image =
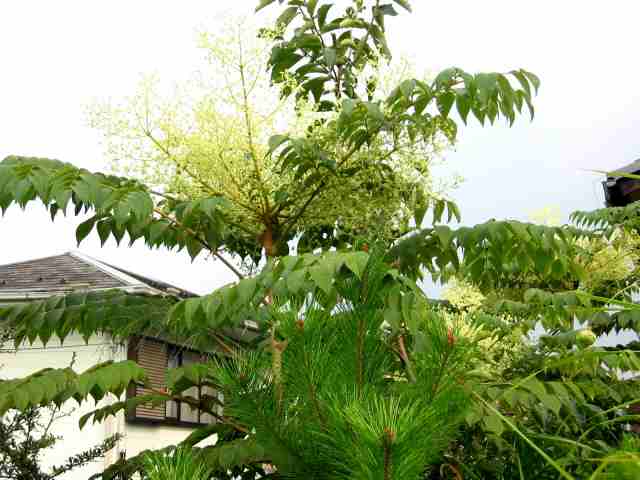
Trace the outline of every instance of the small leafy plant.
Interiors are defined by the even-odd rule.
[[[31,480],[53,480],[82,467],[102,457],[115,446],[120,437],[116,435],[108,438],[102,443],[75,455],[68,457],[63,464],[47,468],[42,463],[42,457],[45,452],[55,446],[62,438],[51,432],[57,420],[64,416],[57,407],[51,406],[31,408],[21,412],[13,410],[0,416],[0,479]]]
[[[178,448],[169,452],[154,452],[150,454],[145,458],[144,467],[144,476],[145,480],[208,480],[210,477],[210,470],[202,463],[197,459],[192,450],[184,448]]]

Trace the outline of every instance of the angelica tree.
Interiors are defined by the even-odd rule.
[[[429,137],[408,139],[379,136],[357,151],[338,169],[332,167],[336,157],[348,147],[336,134],[339,109],[330,110],[300,95],[303,90],[292,77],[282,81],[290,95],[282,95],[282,89],[265,74],[274,33],[256,29],[247,19],[230,21],[223,32],[200,34],[200,44],[208,61],[196,79],[163,96],[161,83],[150,77],[141,82],[137,93],[120,104],[97,103],[91,108],[90,123],[103,133],[107,152],[116,173],[130,175],[156,190],[180,199],[196,200],[218,197],[226,201],[220,210],[234,223],[228,223],[225,250],[245,260],[245,266],[256,266],[265,247],[269,255],[287,253],[290,240],[295,239],[300,253],[317,247],[343,245],[355,236],[367,235],[389,243],[408,232],[416,210],[424,209],[429,199],[444,200],[442,186],[436,187],[431,177],[431,165],[442,148],[453,139],[437,132]],[[285,165],[270,149],[283,138],[275,135],[282,131],[311,139],[322,146],[323,152],[316,146],[317,162],[313,172],[299,175]],[[413,71],[407,62],[381,58],[367,70],[370,87],[367,96],[380,98],[390,93],[392,83]],[[322,187],[311,197],[321,175]]]
[[[15,201],[24,204],[38,197],[55,213],[66,208],[70,200],[77,209],[92,208],[97,214],[77,229],[79,242],[95,228],[103,241],[112,235],[119,241],[127,232],[132,242],[141,237],[151,246],[186,247],[192,256],[205,249],[219,255],[220,249],[257,260],[262,250],[269,256],[286,253],[288,241],[297,237],[303,249],[343,245],[378,223],[392,230],[391,240],[407,233],[412,215],[419,226],[430,207],[438,221],[447,207],[450,215],[459,215],[454,204],[431,196],[428,181],[429,149],[444,137],[455,141],[457,123],[453,117],[453,106],[465,123],[470,115],[483,122],[504,116],[511,124],[522,107],[532,109],[531,99],[540,81],[526,70],[471,75],[458,68],[446,69],[429,82],[416,78],[405,79],[387,93],[375,71],[390,55],[384,34],[385,19],[397,13],[394,7],[357,2],[352,5],[287,5],[273,29],[262,31],[272,44],[268,63],[271,79],[285,99],[294,98],[295,102],[264,102],[275,109],[263,108],[259,66],[250,61],[253,48],[245,47],[241,37],[231,51],[209,46],[209,52],[226,76],[225,87],[198,99],[191,109],[164,107],[146,93],[137,99],[130,112],[107,121],[96,119],[112,140],[126,136],[131,142],[110,144],[125,162],[136,157],[150,186],[138,180],[92,174],[61,163],[9,157],[3,164],[1,205],[3,209]],[[295,106],[310,113],[296,113],[295,128],[273,136],[282,109]]]

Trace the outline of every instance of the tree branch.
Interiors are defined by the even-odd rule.
[[[264,214],[267,215],[270,210],[270,206],[268,196],[264,186],[261,170],[258,161],[254,143],[252,126],[249,111],[250,111],[247,87],[246,82],[243,55],[242,41],[239,35],[238,41],[240,58],[239,59],[239,71],[240,75],[243,99],[243,110],[245,122],[247,130],[247,139],[250,152],[253,162],[255,171],[257,187],[261,194],[264,204]]]
[[[167,214],[158,208],[154,208],[154,212],[169,221],[176,226],[186,232],[205,247],[212,255],[222,261],[222,263],[226,266],[240,279],[245,279],[244,275],[219,253],[220,249],[214,248],[204,240],[193,230],[183,225],[176,219]]]
[[[177,160],[174,156],[163,144],[158,141],[148,129],[144,128],[143,131],[144,135],[151,140],[154,145],[159,149],[180,169],[187,173],[191,178],[195,180],[202,185],[205,189],[211,193],[216,196],[224,196],[219,192],[214,189],[197,175],[189,170],[186,166]]]
[[[308,207],[326,185],[327,182],[324,178],[318,185],[292,219],[287,222],[288,224],[281,237],[286,239],[297,222],[302,216]],[[354,145],[337,164],[337,169],[347,161],[357,152],[359,147]]]
[[[407,371],[407,375],[411,383],[416,383],[416,376],[411,362],[405,347],[404,335],[400,334],[398,338],[398,343],[400,356],[404,363]]]

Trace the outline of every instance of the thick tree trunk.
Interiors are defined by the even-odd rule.
[[[271,226],[267,226],[262,234],[261,234],[259,239],[262,245],[265,250],[265,254],[267,258],[270,258],[276,256],[276,247],[275,249],[276,244],[274,240],[273,234],[273,230]]]

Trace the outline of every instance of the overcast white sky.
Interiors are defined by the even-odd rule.
[[[500,71],[523,67],[538,74],[543,84],[536,102],[538,112],[533,124],[523,117],[511,128],[500,126],[484,128],[475,125],[463,129],[456,151],[448,155],[446,169],[461,173],[467,181],[453,194],[462,209],[464,223],[473,224],[492,218],[526,218],[530,211],[555,204],[565,216],[575,209],[592,209],[602,205],[600,178],[585,169],[613,169],[640,157],[640,63],[637,21],[640,16],[640,2],[630,0],[590,1],[566,0],[527,2],[522,1],[474,0],[445,1],[413,0],[415,14],[398,16],[391,24],[390,37],[396,51],[408,55],[420,67],[435,71],[454,65],[470,71]],[[216,30],[225,11],[250,14],[258,0],[134,0],[90,1],[6,0],[0,3],[0,158],[12,154],[58,158],[95,171],[106,167],[97,133],[87,127],[83,108],[95,97],[121,98],[133,92],[141,73],[158,72],[164,79],[179,81],[189,76],[202,61],[195,43],[196,29]],[[110,243],[102,250],[95,234],[80,247],[84,254],[203,293],[234,279],[220,264],[199,258],[192,266],[187,255],[148,250],[142,244],[129,248]],[[24,212],[14,207],[0,222],[0,264],[60,253],[75,248],[74,228],[80,220],[72,217],[51,223],[43,208],[33,207]]]

